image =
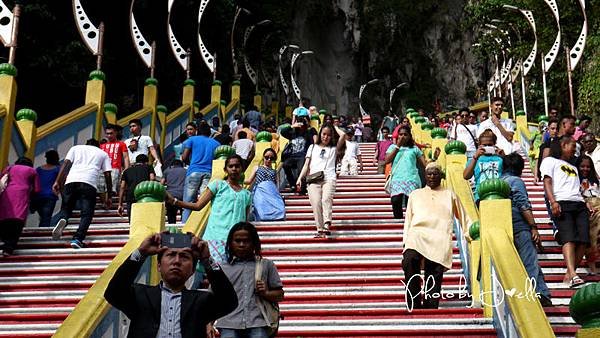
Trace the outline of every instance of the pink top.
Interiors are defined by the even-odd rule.
[[[2,176],[9,169],[9,181],[7,188],[0,196],[0,220],[9,219],[17,219],[25,221],[27,217],[30,198],[32,192],[38,192],[40,189],[37,173],[34,168],[22,165],[13,165],[3,171]]]
[[[385,160],[386,153],[392,142],[391,140],[383,140],[377,142],[378,157],[377,159],[378,161],[382,161]]]

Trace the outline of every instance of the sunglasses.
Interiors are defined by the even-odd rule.
[[[272,160],[270,161],[275,160],[275,157],[269,156],[265,156],[264,159],[267,160]]]

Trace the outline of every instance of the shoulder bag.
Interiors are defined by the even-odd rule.
[[[327,158],[325,160],[325,164],[322,170],[306,176],[306,183],[309,184],[315,184],[320,183],[325,180],[324,171],[331,154],[329,154]],[[315,149],[314,145],[311,145],[311,160],[312,160],[314,149]]]
[[[267,332],[270,337],[275,337],[278,331],[280,318],[282,318],[278,304],[279,303],[274,302],[270,302],[262,298],[256,294],[257,304],[263,318],[267,324]],[[261,280],[262,280],[262,272],[264,264],[260,257],[256,257],[255,274],[255,282]]]
[[[392,168],[387,178],[384,186],[384,190],[387,194],[391,194],[391,178],[395,170],[401,161],[405,153],[405,151],[403,151],[400,158]]]

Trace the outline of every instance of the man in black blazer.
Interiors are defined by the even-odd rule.
[[[161,234],[153,234],[144,240],[141,244],[119,268],[110,282],[105,292],[105,299],[113,306],[126,314],[131,321],[129,329],[128,337],[164,337],[171,338],[206,337],[206,325],[216,319],[226,315],[235,309],[238,305],[236,292],[227,277],[210,256],[207,243],[193,236],[191,248],[170,248],[161,246]],[[162,280],[156,287],[134,283],[146,257],[158,254],[158,267]],[[193,275],[198,259],[204,265],[213,292],[200,290],[188,290],[184,283]]]

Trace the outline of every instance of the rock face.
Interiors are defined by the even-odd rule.
[[[384,80],[380,84],[371,86],[363,97],[363,105],[368,112],[378,114],[388,107],[389,90],[401,82],[408,82],[411,86],[398,92],[394,100],[394,110],[399,110],[400,101],[432,111],[436,97],[445,109],[449,105],[459,106],[468,104],[480,78],[483,66],[477,63],[470,51],[473,36],[459,29],[465,0],[454,0],[438,4],[434,1],[422,0],[425,4],[408,14],[404,14],[399,8],[412,5],[406,0],[388,0],[390,10],[386,11],[385,6],[354,0],[334,0],[327,2],[320,0],[305,0],[306,5],[294,9],[293,29],[287,32],[290,42],[297,44],[304,50],[313,50],[315,55],[303,57],[296,65],[297,79],[303,95],[310,98],[318,106],[343,114],[358,113],[358,92],[360,85],[373,78]],[[318,14],[313,3],[321,3],[317,6]]]

